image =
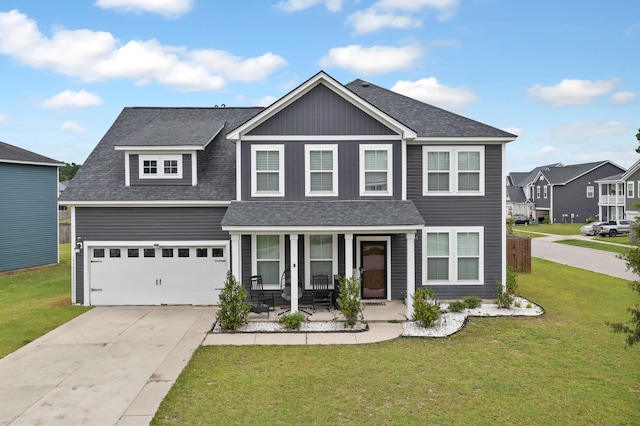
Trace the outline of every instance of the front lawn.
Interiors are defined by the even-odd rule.
[[[579,235],[580,233],[579,228],[585,224],[581,223],[576,223],[572,224],[540,224],[532,226],[528,225],[515,225],[513,229],[518,230],[550,234],[561,235]]]
[[[57,265],[15,272],[0,274],[0,358],[16,350],[89,309],[88,307],[71,306],[71,294],[70,244],[61,244],[60,249],[60,263]]]
[[[476,425],[517,424],[640,424],[640,368],[640,348],[624,349],[624,336],[610,332],[604,321],[628,321],[626,308],[637,302],[624,280],[565,266],[533,258],[533,273],[518,275],[519,294],[545,308],[547,313],[538,318],[472,318],[463,330],[447,339],[401,338],[376,344],[335,346],[211,346],[199,348],[161,405],[152,424],[353,424],[472,424]]]
[[[565,239],[567,240],[561,240],[555,241],[558,243],[581,247],[589,248],[617,253],[622,254],[633,247],[626,247],[600,243],[593,240],[591,240]]]

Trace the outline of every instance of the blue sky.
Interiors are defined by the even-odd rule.
[[[121,111],[126,106],[266,106],[322,69],[343,84],[359,78],[519,135],[518,140],[507,145],[507,171],[526,171],[539,165],[560,162],[566,164],[608,160],[627,168],[638,159],[636,133],[640,125],[640,7],[637,0],[384,0],[66,0],[58,3],[47,0],[3,0],[0,7],[0,140],[64,162],[82,163]]]

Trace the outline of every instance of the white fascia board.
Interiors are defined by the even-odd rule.
[[[114,150],[119,151],[128,151],[132,153],[140,152],[155,151],[168,151],[177,152],[188,153],[192,151],[200,151],[205,149],[205,146],[193,145],[191,146],[114,146]]]
[[[401,135],[395,135],[329,135],[316,136],[302,135],[298,136],[294,135],[288,135],[284,136],[243,136],[242,141],[262,141],[267,142],[280,141],[326,141],[365,141],[369,140],[376,141],[397,141],[401,140]]]
[[[301,85],[286,95],[275,102],[263,111],[228,134],[227,139],[236,142],[245,138],[244,134],[248,132],[280,111],[294,102],[303,95],[321,83],[344,99],[388,126],[399,132],[404,139],[412,139],[417,137],[417,133],[387,114],[375,107],[344,87],[344,86],[328,75],[321,71]]]
[[[186,201],[170,200],[142,201],[138,200],[136,201],[58,201],[58,205],[67,205],[83,207],[199,207],[203,206],[226,207],[230,205],[231,201],[218,201],[200,200]]]
[[[22,164],[25,165],[47,166],[56,167],[61,167],[65,166],[65,163],[52,163],[42,162],[28,161],[14,160],[4,159],[0,159],[0,163]]]
[[[416,231],[425,227],[422,225],[402,225],[394,226],[391,225],[387,226],[335,226],[325,227],[303,226],[222,226],[222,230],[235,234],[272,234],[276,233],[293,234],[322,234],[333,233],[374,234],[382,232],[399,232]]]
[[[453,143],[460,144],[476,144],[480,143],[487,144],[502,144],[514,141],[517,137],[504,137],[500,138],[492,137],[417,137],[411,141],[407,141],[408,144],[415,144],[434,143],[449,144]]]

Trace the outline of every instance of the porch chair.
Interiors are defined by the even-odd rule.
[[[286,301],[290,303],[291,301],[291,279],[290,270],[288,267],[281,276],[280,283],[281,297]],[[302,285],[301,286],[302,281],[300,279],[298,282],[298,302],[302,299],[304,292]],[[278,315],[282,315],[291,311],[290,304],[288,309],[285,309],[278,313]],[[299,307],[298,310],[310,315],[310,313]]]
[[[275,310],[275,299],[273,293],[266,293],[263,288],[262,275],[253,275],[251,278],[251,283],[249,291],[250,294],[251,312],[259,313],[266,312],[269,318],[269,312]]]
[[[327,274],[314,274],[312,281],[312,296],[313,310],[315,313],[316,305],[322,305],[326,306],[329,311],[333,306],[332,298],[333,292],[329,287],[329,279]]]

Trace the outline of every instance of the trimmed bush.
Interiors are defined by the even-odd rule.
[[[286,329],[297,330],[301,329],[301,324],[307,320],[307,317],[301,312],[296,312],[294,313],[288,314],[281,316],[279,321]]]
[[[480,307],[482,303],[482,299],[477,296],[467,296],[463,298],[463,302],[466,308],[470,309],[474,309]]]
[[[339,311],[344,315],[346,322],[345,326],[352,327],[356,324],[358,317],[363,317],[362,313],[364,308],[361,299],[361,279],[353,276],[349,278],[343,276],[339,278],[339,294],[337,300]]]
[[[413,320],[419,323],[422,327],[427,328],[432,327],[439,318],[440,316],[440,306],[436,299],[435,292],[429,287],[424,287],[417,289],[414,295],[413,306],[414,313],[413,314]]]
[[[216,320],[224,330],[235,330],[245,323],[251,307],[246,301],[248,294],[247,290],[237,281],[229,270],[227,274],[224,287],[219,296],[219,309],[216,315]]]
[[[451,312],[462,312],[466,307],[465,303],[460,301],[455,301],[451,303],[450,302],[448,309]]]

